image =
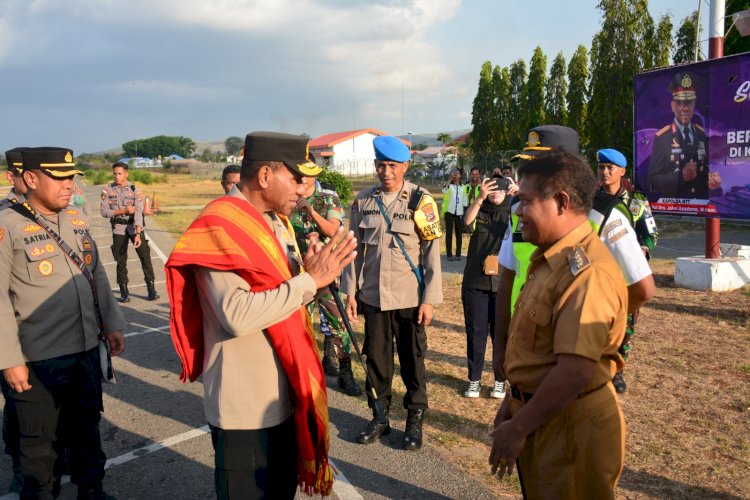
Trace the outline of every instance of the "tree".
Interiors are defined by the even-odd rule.
[[[698,29],[698,11],[696,10],[689,16],[683,19],[677,32],[676,36],[673,60],[675,64],[680,64],[695,61],[695,49],[696,33]],[[697,60],[700,61],[704,59],[699,51]]]
[[[472,132],[470,138],[470,146],[472,153],[476,156],[491,151],[493,123],[492,122],[494,103],[492,88],[492,65],[490,61],[486,61],[481,68],[477,94],[473,102],[472,115]]]
[[[437,141],[441,143],[442,146],[444,146],[448,143],[452,141],[452,138],[450,134],[446,133],[442,132],[444,133],[439,133],[437,136]]]
[[[566,97],[568,86],[566,76],[566,62],[562,52],[559,52],[555,58],[550,69],[550,75],[546,85],[545,114],[546,116],[545,123],[552,124],[566,125],[567,120]]]
[[[735,27],[727,35],[724,42],[724,51],[725,55],[731,55],[750,51],[750,37],[741,37]],[[730,15],[740,11],[750,9],[750,0],[727,0],[726,5],[726,15]],[[732,21],[731,17],[725,18],[725,32],[730,28]]]
[[[670,16],[668,14],[664,14],[660,19],[657,27],[656,34],[655,45],[656,55],[654,61],[655,67],[665,67],[670,65],[670,56],[672,48],[672,33],[673,27]]]
[[[600,0],[598,7],[603,13],[602,27],[592,40],[590,98],[588,106],[586,126],[589,144],[588,156],[592,159],[594,150],[604,147],[613,147],[623,152],[626,158],[632,157],[633,96],[632,91],[633,76],[653,62],[653,56],[645,53],[653,48],[653,22],[647,8],[647,0]]]
[[[528,126],[526,119],[525,107],[526,103],[526,66],[524,61],[520,59],[511,64],[509,71],[510,76],[509,85],[510,103],[508,117],[508,137],[512,149],[518,148],[522,148],[525,141],[525,137]]]
[[[529,72],[526,87],[526,123],[531,127],[537,126],[546,123],[545,110],[545,90],[547,67],[547,59],[541,48],[537,46],[531,59]]]
[[[495,115],[494,119],[495,127],[497,150],[513,149],[509,136],[509,132],[510,122],[509,118],[510,106],[510,74],[507,67],[501,69],[497,65],[493,71],[493,76],[492,83],[494,92],[495,104]]]
[[[121,145],[126,156],[134,157],[138,156],[149,157],[167,156],[172,154],[176,154],[185,157],[190,157],[193,153],[196,146],[192,139],[180,136],[167,136],[162,135],[144,139],[138,139],[127,142]]]
[[[587,49],[580,44],[571,59],[567,71],[569,84],[567,94],[567,125],[580,133],[582,146],[586,144],[586,136],[584,128],[585,124],[588,99],[588,89],[587,84],[589,77]]]
[[[231,136],[226,139],[224,143],[227,155],[237,155],[241,152],[244,145],[244,141],[242,138],[235,136]]]

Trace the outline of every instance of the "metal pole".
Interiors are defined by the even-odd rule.
[[[723,57],[724,53],[724,22],[726,7],[725,0],[712,0],[710,5],[709,48],[709,59],[714,59]],[[705,247],[705,257],[711,259],[718,259],[720,256],[720,217],[706,218]]]
[[[696,23],[696,30],[694,48],[694,60],[696,63],[699,59],[700,49],[700,42],[701,20],[701,11],[703,0],[698,0],[697,16]]]

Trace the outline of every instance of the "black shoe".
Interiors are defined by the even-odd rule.
[[[359,434],[356,439],[359,444],[370,444],[374,442],[382,436],[390,433],[391,429],[387,415],[386,420],[382,421],[375,417],[368,423],[366,430]]]
[[[78,491],[77,500],[117,500],[112,496],[107,494],[103,489],[101,485],[93,488],[83,488],[79,487]]]
[[[129,293],[127,286],[127,285],[120,284],[122,285],[119,285],[120,289],[120,298],[117,300],[121,303],[125,303],[130,302]]]
[[[406,450],[419,450],[422,446],[422,422],[425,414],[425,410],[408,410],[408,414],[407,419],[403,447]]]
[[[362,392],[358,384],[354,378],[351,366],[351,358],[340,359],[340,371],[338,381],[339,386],[344,392],[346,394],[350,396],[360,396]]]
[[[626,392],[627,386],[625,382],[623,377],[623,373],[618,371],[612,380],[613,384],[617,393],[620,394]]]
[[[14,467],[14,474],[13,479],[9,486],[8,493],[13,493],[20,494],[23,486],[24,479],[23,475],[20,470],[20,469],[16,471]]]
[[[147,299],[148,301],[152,301],[156,300],[160,298],[160,296],[156,291],[155,286],[153,282],[146,282],[147,289],[148,293]]]
[[[331,336],[327,335],[324,339],[324,351],[322,364],[325,374],[331,376],[340,376],[340,371],[338,365],[339,361],[337,357]]]

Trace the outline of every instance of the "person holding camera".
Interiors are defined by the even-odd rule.
[[[480,394],[480,384],[484,363],[485,352],[488,336],[492,339],[494,350],[494,342],[496,299],[499,282],[497,257],[503,235],[508,227],[509,217],[508,203],[518,189],[511,179],[496,174],[492,178],[485,178],[479,186],[479,194],[467,209],[466,216],[466,224],[473,227],[467,255],[467,262],[465,266],[461,293],[466,331],[468,371],[469,384],[463,395],[468,398],[478,398]],[[501,370],[495,372],[495,381],[490,396],[499,399],[505,396],[505,380]]]
[[[467,193],[461,183],[461,175],[458,169],[451,169],[449,182],[443,186],[442,191],[444,195],[442,203],[442,212],[445,223],[446,241],[446,253],[448,261],[461,260],[462,234],[462,217],[464,213],[464,207],[468,204]],[[455,232],[456,239],[455,256],[453,254],[453,236]]]

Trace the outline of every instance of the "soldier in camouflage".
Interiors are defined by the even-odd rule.
[[[321,188],[315,178],[306,177],[307,191],[298,199],[297,208],[291,213],[290,218],[301,254],[305,254],[312,234],[317,234],[323,243],[327,242],[344,222],[344,212],[340,201],[335,191]],[[361,395],[361,389],[354,379],[351,366],[351,347],[350,340],[333,297],[329,290],[323,289],[308,306],[311,317],[317,304],[320,315],[320,328],[324,336],[324,349],[323,366],[327,375],[338,376],[339,387],[348,395],[355,396]]]

